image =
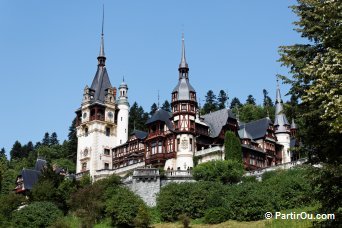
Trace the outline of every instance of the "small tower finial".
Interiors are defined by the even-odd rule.
[[[101,34],[103,37],[104,33],[104,3],[103,5],[103,12],[102,25],[102,32]]]
[[[159,110],[160,106],[160,104],[159,101],[160,103],[159,98],[160,100],[159,93],[159,89],[158,91],[158,105],[157,106]]]
[[[103,6],[102,25],[101,34],[101,38],[100,51],[99,55],[97,59],[98,59],[98,65],[101,66],[105,66],[105,61],[106,59],[104,49],[104,4]]]
[[[125,79],[123,74],[123,82],[125,82]]]
[[[99,57],[103,57],[105,56],[104,49],[104,4],[103,6],[102,24],[101,37],[101,41],[100,50]]]

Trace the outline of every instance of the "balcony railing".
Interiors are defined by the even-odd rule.
[[[221,146],[213,146],[215,147],[211,147],[206,149],[201,150],[197,150],[195,153],[195,156],[202,156],[207,155],[213,153],[223,153],[223,147]]]
[[[173,171],[167,170],[169,171],[165,171],[165,176],[168,177],[192,177],[192,171],[190,170],[177,170]]]

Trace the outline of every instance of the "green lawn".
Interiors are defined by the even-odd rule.
[[[191,228],[203,228],[207,227],[214,228],[228,228],[232,227],[243,228],[253,227],[258,228],[283,228],[292,227],[307,228],[312,227],[313,220],[289,220],[275,219],[254,221],[248,222],[228,221],[220,224],[212,225],[202,223],[201,219],[191,221]],[[152,227],[159,228],[182,228],[183,226],[179,221],[174,223],[163,223],[153,224]],[[70,227],[75,228],[80,227],[80,222],[78,218],[70,215],[66,217],[65,216],[64,220]],[[311,212],[316,210],[318,206],[314,207],[309,207],[287,210],[281,212],[286,213],[295,212],[299,214],[301,212]],[[94,228],[109,228],[111,227],[108,220],[95,225]]]

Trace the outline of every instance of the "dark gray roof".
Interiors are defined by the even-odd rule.
[[[102,66],[98,66],[98,68],[92,83],[90,88],[95,91],[93,102],[97,102],[104,103],[105,99],[105,95],[106,91],[105,90],[112,87],[111,83],[110,82],[109,77],[107,72],[106,67]]]
[[[250,122],[243,125],[240,125],[240,128],[245,128],[250,135],[251,135],[252,139],[258,139],[264,137],[267,131],[268,126],[273,123],[272,122],[268,117],[261,119]]]
[[[235,120],[235,117],[233,113],[230,109],[223,109],[216,111],[202,116],[202,119],[203,117],[205,123],[209,126],[210,132],[210,136],[215,138],[216,137],[218,136],[223,126],[227,124],[228,118],[234,118]]]
[[[190,92],[195,92],[195,90],[191,85],[188,78],[180,78],[178,83],[174,89],[172,93],[177,92],[178,92],[178,100],[190,100]]]
[[[171,121],[170,118],[172,117],[172,113],[164,110],[160,108],[152,115],[152,117],[151,118],[147,120],[146,124],[148,124],[152,123],[156,121],[160,121],[165,122],[165,123],[170,130],[173,130],[173,126]]]
[[[298,144],[297,139],[295,138],[291,138],[290,141],[290,148],[296,147]]]
[[[246,130],[246,128],[243,128],[238,131],[238,132],[240,139],[252,139],[252,137]]]
[[[135,135],[138,139],[142,139],[147,138],[145,137],[149,134],[146,132],[138,130],[134,130],[131,134],[131,135]]]
[[[35,166],[35,170],[38,171],[40,171],[45,167],[47,163],[46,160],[39,158],[36,160]]]
[[[39,177],[41,174],[41,172],[39,171],[28,169],[24,169],[21,171],[21,175],[23,179],[24,184],[24,188],[30,190],[32,189],[34,185],[38,182]]]

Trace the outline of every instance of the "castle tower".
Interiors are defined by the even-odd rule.
[[[129,106],[127,93],[128,91],[128,87],[123,78],[123,81],[120,86],[119,89],[119,98],[117,102],[117,106],[119,110],[118,112],[117,119],[117,133],[118,131],[117,138],[117,145],[120,145],[126,143],[128,139],[128,130],[129,110]]]
[[[196,97],[196,92],[189,82],[189,69],[188,65],[186,61],[184,39],[184,35],[182,35],[182,46],[181,61],[178,68],[179,74],[179,80],[177,85],[174,89],[172,93],[172,100],[171,105],[173,114],[172,118],[174,126],[174,130],[176,134],[175,145],[176,150],[177,154],[176,159],[171,160],[166,162],[165,167],[173,167],[173,170],[187,170],[192,169],[193,165],[193,156],[195,149],[195,121],[197,109],[198,107]]]
[[[275,103],[276,108],[275,113],[275,122],[274,120],[275,133],[277,140],[279,144],[283,145],[282,158],[282,163],[292,162],[291,161],[291,153],[289,149],[290,149],[290,125],[287,119],[283,109],[283,101],[282,101],[280,92],[279,83],[278,79],[277,80],[276,100]]]
[[[105,64],[106,60],[104,48],[103,23],[101,37],[100,52],[97,58],[98,62],[96,73],[90,87],[86,86],[84,90],[83,99],[81,106],[76,112],[77,116],[77,134],[78,140],[77,157],[76,172],[80,173],[88,172],[93,178],[97,170],[108,169],[112,169],[112,148],[116,146],[116,125],[115,121],[116,101],[116,88],[113,88],[109,79]]]

